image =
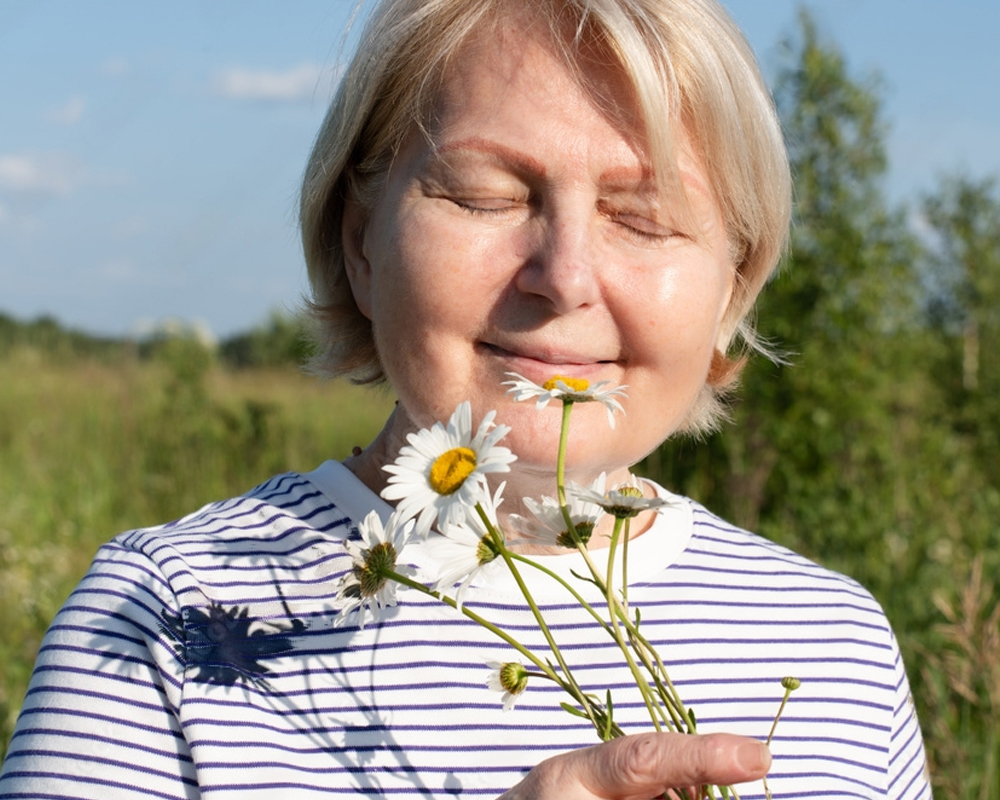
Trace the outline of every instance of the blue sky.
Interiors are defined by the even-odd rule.
[[[86,331],[118,335],[138,332],[169,316],[203,323],[222,337],[263,322],[272,308],[293,307],[307,286],[295,226],[295,190],[342,51],[354,0],[228,0],[137,3],[132,0],[2,0],[0,16],[0,311],[25,319],[45,313]],[[993,0],[815,0],[809,3],[823,33],[842,48],[855,77],[878,71],[882,79],[885,117],[890,124],[888,193],[900,202],[932,189],[939,175],[961,169],[975,176],[1000,173],[1000,3]],[[774,72],[779,41],[793,31],[797,4],[791,0],[723,0],[756,49],[769,78]]]

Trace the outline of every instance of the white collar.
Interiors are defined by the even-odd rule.
[[[632,586],[647,582],[675,562],[690,542],[693,530],[693,513],[690,501],[648,481],[658,496],[672,502],[657,514],[651,526],[641,535],[632,539],[628,545],[629,582]],[[342,462],[326,461],[315,470],[303,475],[355,522],[359,522],[374,509],[385,523],[394,508],[367,487]],[[521,594],[513,575],[498,562],[496,569],[484,570],[470,586],[465,600],[519,599]],[[566,580],[589,601],[597,595],[595,587],[573,577],[573,573],[584,575],[590,574],[583,558],[577,551],[559,555],[531,556],[533,560]],[[556,582],[541,572],[524,565],[521,569],[523,577],[535,599],[541,601],[573,600]],[[436,563],[428,548],[420,541],[407,544],[402,560],[431,575],[436,574]],[[591,557],[602,571],[606,570],[607,549],[592,550]],[[616,561],[619,583],[621,562],[620,556]]]

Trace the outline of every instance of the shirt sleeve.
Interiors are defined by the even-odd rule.
[[[177,599],[162,571],[146,556],[115,541],[101,548],[89,571],[55,619],[41,645],[35,668],[0,776],[0,797],[114,800],[129,798],[200,798],[193,762],[178,719],[184,672],[179,660],[177,634],[171,627],[171,610],[179,615]]]
[[[924,746],[913,699],[897,642],[893,636],[895,690],[892,733],[890,742],[887,796],[893,800],[931,800],[932,795]]]

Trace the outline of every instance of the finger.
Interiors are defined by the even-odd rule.
[[[727,785],[759,779],[765,775],[770,765],[770,753],[764,745],[752,739],[726,734],[697,735],[649,733],[629,736],[570,754],[575,763],[571,768],[582,786],[596,797],[625,799],[657,797],[669,789],[705,785]]]

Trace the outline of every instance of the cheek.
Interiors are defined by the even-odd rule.
[[[388,296],[395,312],[407,316],[427,316],[445,325],[452,316],[462,316],[462,311],[480,304],[493,279],[490,268],[497,261],[489,238],[464,235],[460,225],[450,224],[448,219],[434,213],[412,211],[401,215],[388,246],[383,249],[373,266],[380,275],[378,290]]]
[[[625,321],[632,332],[632,346],[655,362],[689,360],[696,363],[710,358],[715,346],[720,321],[726,305],[729,281],[722,268],[702,262],[696,264],[654,269],[641,273],[635,273],[619,284],[623,290],[619,295],[617,319]]]

